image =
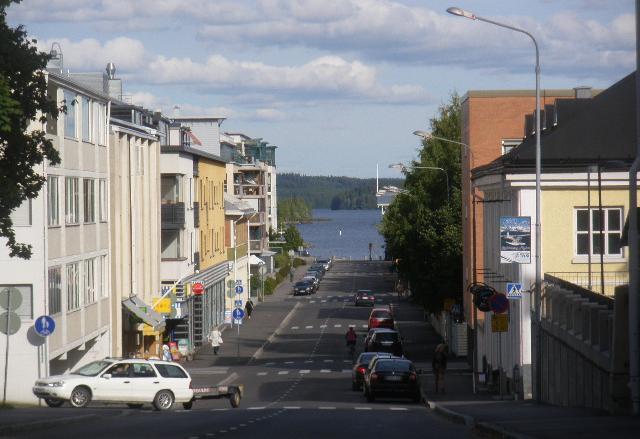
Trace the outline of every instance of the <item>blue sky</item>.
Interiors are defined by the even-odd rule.
[[[635,69],[634,1],[630,0],[467,0],[454,2],[439,0],[26,0],[7,11],[10,24],[23,24],[43,49],[48,51],[53,41],[61,42],[66,67],[73,71],[102,71],[108,62],[114,62],[125,91],[138,104],[170,114],[177,105],[182,115],[226,116],[222,129],[261,138],[278,146],[278,172],[298,172],[311,175],[375,176],[377,162],[382,176],[401,176],[386,165],[412,159],[421,143],[411,132],[427,128],[439,105],[448,101],[450,93],[484,89],[530,89],[534,87],[534,47],[524,35],[445,13],[448,6],[459,6],[482,16],[530,30],[541,46],[542,88],[571,88],[582,84],[604,89]]]

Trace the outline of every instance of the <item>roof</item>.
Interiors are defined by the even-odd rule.
[[[217,155],[205,152],[201,150],[181,145],[161,145],[161,153],[165,154],[176,153],[185,153],[193,155],[199,157],[216,161],[220,162],[225,164],[229,162]]]
[[[557,125],[542,132],[541,141],[541,158],[543,167],[549,172],[564,172],[609,161],[622,161],[627,167],[636,157],[636,138],[635,73],[632,73],[591,99],[567,100],[557,100],[557,108],[559,121]],[[535,136],[529,136],[518,147],[488,164],[473,170],[474,178],[487,174],[504,173],[531,173],[535,166]]]
[[[535,97],[535,89],[521,89],[507,90],[501,89],[503,90],[470,90],[465,93],[462,98],[462,101],[466,100],[471,97],[478,98],[510,97]],[[572,98],[575,96],[576,90],[574,89],[540,89],[541,97],[548,96]],[[600,93],[601,90],[592,90],[591,91],[593,95]]]
[[[218,117],[198,116],[174,116],[170,118],[175,121],[218,121],[222,122],[223,121],[227,119],[224,117]]]

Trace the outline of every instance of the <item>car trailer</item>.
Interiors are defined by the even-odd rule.
[[[184,409],[189,410],[192,408],[193,404],[196,400],[217,399],[228,398],[232,407],[237,408],[240,404],[241,399],[243,395],[243,385],[231,385],[227,386],[213,386],[192,388],[192,390],[194,395],[191,401],[183,403]]]

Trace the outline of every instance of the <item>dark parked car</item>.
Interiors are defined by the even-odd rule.
[[[371,328],[371,330],[370,328],[365,336],[364,345],[366,347],[368,345],[369,341],[375,332],[386,328]]]
[[[382,327],[391,329],[395,328],[393,316],[390,310],[386,308],[374,308],[371,312],[368,323],[368,329]]]
[[[317,278],[312,276],[305,276],[302,280],[302,281],[310,283],[313,285],[313,291],[314,293],[318,290],[319,286],[319,282]]]
[[[365,305],[370,306],[374,306],[375,302],[375,298],[371,290],[358,290],[355,295],[354,302],[355,306]]]
[[[320,272],[323,277],[325,275],[327,270],[325,269],[324,265],[320,264],[314,264],[309,267],[308,271],[316,271]]]
[[[298,281],[300,282],[296,282],[293,288],[293,292],[294,296],[302,295],[306,295],[313,294],[315,291],[315,287],[312,282],[302,281]]]
[[[375,357],[381,355],[384,357],[390,357],[390,355],[386,353],[370,352],[365,352],[360,354],[353,366],[352,371],[352,390],[357,390],[361,389],[364,381],[364,377],[369,365],[371,360]]]
[[[421,390],[419,374],[412,362],[406,359],[398,358],[380,358],[373,366],[370,371],[366,374],[363,385],[364,394],[368,401],[372,401],[379,396],[404,397],[411,398],[415,403],[420,402],[421,398]]]
[[[324,265],[326,270],[328,270],[331,268],[332,264],[332,259],[328,258],[329,259],[325,258],[326,259],[318,259],[316,262]]]
[[[365,345],[365,352],[388,352],[399,357],[403,355],[403,344],[397,331],[384,328],[380,328],[373,333]]]

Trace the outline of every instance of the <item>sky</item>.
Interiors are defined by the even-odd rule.
[[[183,116],[226,117],[221,128],[227,132],[241,132],[278,146],[276,159],[278,172],[375,178],[378,163],[381,177],[401,177],[387,165],[415,159],[421,140],[412,134],[413,130],[429,130],[429,121],[454,92],[462,95],[469,90],[535,89],[535,52],[531,40],[519,33],[446,13],[447,7],[458,6],[486,18],[526,29],[540,44],[541,88],[608,87],[635,69],[635,15],[634,0],[455,0],[292,0],[24,0],[6,11],[10,25],[22,24],[41,49],[48,52],[53,41],[61,43],[65,68],[75,72],[103,72],[108,62],[114,62],[117,76],[123,79],[124,92],[136,104],[171,115],[177,110]]]

